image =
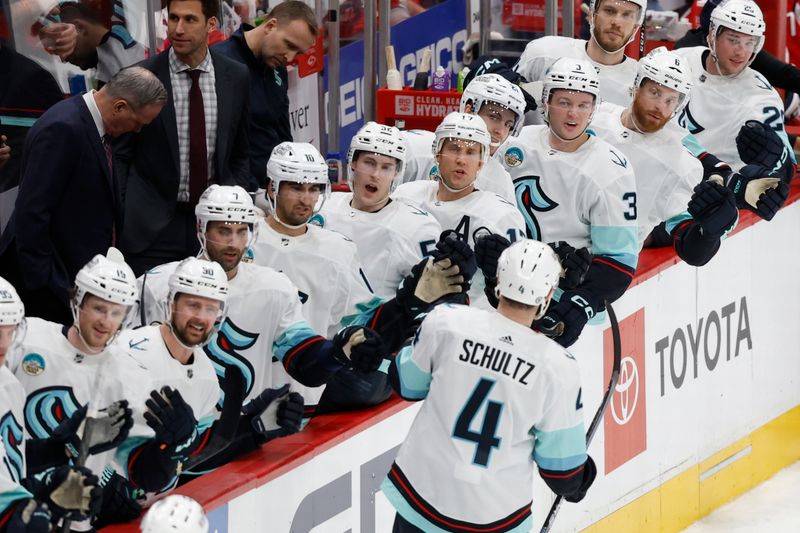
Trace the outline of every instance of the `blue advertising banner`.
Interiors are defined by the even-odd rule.
[[[396,60],[404,85],[412,85],[418,67],[422,61],[423,50],[432,47],[434,68],[440,65],[451,71],[452,79],[456,77],[456,69],[460,67],[462,59],[462,48],[468,36],[466,27],[467,21],[466,0],[449,0],[391,27],[391,43],[395,49]],[[363,124],[363,96],[365,88],[363,79],[364,49],[363,41],[358,41],[342,48],[340,52],[340,91],[339,112],[341,127],[339,151],[342,157],[346,154],[352,137]],[[325,75],[325,86],[327,86],[328,59],[326,55]],[[376,54],[381,54],[385,53],[380,49]],[[384,84],[386,80],[380,80],[380,85]]]

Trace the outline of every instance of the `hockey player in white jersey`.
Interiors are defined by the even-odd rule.
[[[329,190],[327,167],[322,156],[311,144],[286,142],[275,147],[267,165],[268,193],[272,208],[271,214],[258,222],[258,235],[251,247],[254,262],[284,272],[299,289],[303,314],[314,329],[332,334],[344,327],[366,325],[380,334],[390,351],[399,347],[406,329],[411,325],[419,310],[412,311],[407,302],[407,290],[398,291],[396,286],[391,300],[385,300],[373,294],[368,280],[362,271],[357,246],[342,234],[308,223],[324,204]],[[347,369],[338,373],[332,382],[327,383],[323,393],[322,387],[300,389],[305,399],[307,414],[375,404],[387,399],[391,391],[384,379],[385,374],[374,372],[367,375]],[[287,377],[279,375],[280,369],[276,369],[277,385],[286,382]],[[418,273],[427,259],[418,262]],[[449,292],[461,291],[461,287],[454,286]],[[435,247],[431,245],[431,253],[438,257]],[[416,279],[412,272],[408,280]]]
[[[589,17],[590,37],[589,41],[557,36],[546,36],[531,41],[526,47],[514,69],[529,82],[544,82],[548,69],[560,58],[580,59],[591,63],[599,73],[600,99],[627,107],[630,100],[629,89],[637,73],[636,60],[625,55],[625,48],[634,38],[645,19],[647,0],[591,0]],[[530,112],[526,117],[526,123],[543,124],[542,117]]]
[[[703,148],[738,171],[751,162],[742,157],[741,139],[736,140],[741,128],[749,121],[757,121],[776,132],[783,142],[786,150],[773,172],[788,183],[793,169],[794,155],[784,129],[783,104],[781,98],[763,76],[749,67],[764,42],[765,22],[757,3],[747,0],[727,0],[712,10],[708,38],[708,47],[682,48],[674,51],[685,59],[693,73],[692,98],[679,117],[679,123],[691,132]]]
[[[597,136],[620,150],[627,156],[636,177],[636,198],[639,246],[641,247],[653,228],[663,222],[678,255],[689,264],[699,266],[708,262],[719,248],[721,238],[734,227],[739,216],[733,191],[714,181],[703,182],[703,166],[682,145],[687,132],[671,120],[689,102],[691,86],[691,72],[680,56],[663,48],[658,48],[639,61],[639,72],[632,88],[633,99],[629,107],[625,108],[609,103],[602,103],[593,118],[591,127]]]
[[[403,184],[392,194],[395,198],[407,201],[431,213],[445,230],[454,230],[461,240],[473,247],[478,236],[491,233],[503,235],[512,242],[524,235],[524,221],[516,207],[499,196],[476,188],[476,176],[489,158],[491,139],[483,120],[475,115],[455,112],[448,115],[437,128],[433,150],[439,170],[440,177],[438,181],[417,181]],[[471,304],[485,307],[489,306],[484,291],[484,285],[482,279],[474,279],[469,294]]]
[[[588,247],[594,257],[584,279],[578,287],[564,292],[538,325],[556,334],[558,343],[568,346],[575,342],[587,321],[603,308],[605,300],[612,301],[620,297],[631,282],[637,264],[639,248],[637,236],[637,194],[633,170],[626,155],[587,130],[596,109],[599,90],[597,72],[587,60],[561,59],[550,68],[543,86],[542,106],[548,126],[525,126],[519,136],[506,144],[503,160],[514,180],[518,207],[525,219],[528,237],[545,242],[565,241],[575,248]],[[491,272],[483,271],[491,279]]]
[[[352,192],[333,192],[320,211],[311,221],[340,233],[355,243],[363,270],[375,295],[387,299],[392,298],[403,278],[410,274],[412,267],[432,252],[441,232],[440,224],[432,215],[403,201],[393,200],[390,196],[403,173],[406,154],[405,145],[397,128],[369,122],[360,129],[351,141],[347,162],[348,183]]]
[[[596,475],[596,467],[586,451],[579,367],[573,357],[563,348],[545,336],[529,329],[532,321],[543,316],[558,285],[561,266],[553,250],[545,243],[524,239],[505,249],[498,262],[497,311],[456,305],[438,306],[425,318],[415,338],[400,351],[389,368],[390,382],[399,395],[410,401],[425,400],[381,488],[397,512],[393,532],[402,533],[456,530],[494,532],[529,531],[532,525],[531,503],[534,463],[538,466],[539,474],[553,491],[576,503],[584,497]]]
[[[17,531],[27,533],[45,533],[50,531],[58,519],[67,515],[71,518],[84,518],[98,509],[101,493],[97,487],[97,478],[84,469],[74,469],[64,466],[39,479],[27,477],[25,458],[24,408],[25,393],[21,385],[5,364],[6,355],[20,346],[25,334],[24,305],[12,285],[0,277],[0,523],[3,531]],[[86,494],[91,499],[84,509],[62,507],[64,501],[57,496],[53,502],[52,493],[57,490],[62,493],[65,489]],[[80,476],[77,483],[66,480],[70,470]]]
[[[526,107],[526,100],[520,87],[502,76],[493,73],[476,76],[465,87],[460,102],[460,112],[478,115],[483,119],[491,138],[488,160],[478,174],[475,185],[476,189],[495,193],[510,202],[514,202],[514,189],[507,171],[494,158],[499,148],[509,137],[519,133]],[[435,155],[431,155],[431,147],[435,141],[435,133],[422,130],[410,130],[401,133],[407,145],[407,164],[404,171],[402,182],[435,179],[441,179]]]

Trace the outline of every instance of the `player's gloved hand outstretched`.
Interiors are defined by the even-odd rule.
[[[52,531],[52,516],[47,504],[38,502],[34,499],[31,499],[26,502],[20,503],[9,519],[5,531],[8,533],[48,533]]]
[[[380,365],[387,356],[388,351],[383,340],[380,335],[371,329],[359,326],[349,326],[341,330],[333,337],[332,341],[337,352],[336,356],[342,363],[363,372],[372,372],[378,369]]]
[[[298,392],[289,392],[289,385],[285,383],[282,387],[266,389],[242,408],[243,414],[251,417],[251,424],[257,433],[263,437],[266,441],[296,433],[300,430],[304,411],[304,399]]]
[[[100,510],[92,524],[95,529],[99,529],[108,525],[116,523],[126,523],[134,520],[141,515],[146,499],[146,493],[141,489],[136,487],[129,481],[107,467],[103,474],[104,481],[102,485],[102,504]]]
[[[432,255],[436,261],[440,261],[446,258],[450,260],[451,264],[458,267],[458,272],[464,279],[462,286],[464,293],[469,290],[471,280],[477,270],[476,256],[466,241],[460,239],[457,233],[453,230],[445,230],[441,234],[436,246],[436,250]]]
[[[102,502],[102,489],[98,483],[98,479],[88,468],[77,466],[61,466],[48,469],[32,477],[25,480],[25,484],[36,499],[47,504],[52,515],[57,518],[63,518],[69,520],[84,520],[98,513]]]
[[[703,235],[710,240],[717,240],[734,227],[738,219],[738,212],[734,195],[732,191],[717,181],[712,177],[694,187],[694,192],[688,204],[688,211],[701,227]]]
[[[94,455],[115,448],[126,439],[133,424],[132,412],[126,400],[120,400],[99,411],[96,417],[86,418],[87,406],[80,408],[69,418],[61,422],[53,432],[53,438],[64,442],[65,447],[72,457],[77,458],[81,447],[81,435],[89,440],[86,444],[89,454]]]
[[[763,219],[768,221],[772,219],[785,202],[789,194],[789,185],[776,176],[769,168],[760,165],[748,164],[737,172],[732,173],[728,176],[727,183],[728,188],[732,190],[739,208],[751,210]]]
[[[741,160],[747,164],[754,164],[778,171],[789,159],[789,150],[783,141],[773,129],[756,120],[748,120],[741,128],[736,138],[736,145]]]
[[[403,279],[396,293],[396,301],[404,307],[411,317],[415,317],[421,313],[426,312],[435,301],[447,295],[465,292],[463,286],[465,278],[460,274],[458,265],[452,264],[450,257],[437,260],[429,256],[413,267],[410,274]]]
[[[564,241],[559,241],[552,243],[548,243],[558,256],[562,266],[562,272],[559,287],[565,291],[575,289],[581,284],[591,265],[592,259],[592,255],[586,247],[576,249]]]
[[[145,403],[147,409],[144,414],[145,421],[153,430],[160,449],[166,453],[174,460],[186,460],[185,456],[197,435],[197,421],[190,406],[183,399],[179,392],[165,385],[160,391],[152,391],[149,398]]]
[[[561,299],[557,302],[553,301],[544,316],[533,323],[532,328],[552,338],[562,346],[567,347],[573,344],[578,338],[589,319],[594,317],[599,306],[594,301],[585,291],[566,291],[561,295]]]
[[[499,258],[503,251],[511,245],[511,242],[503,236],[498,234],[486,234],[478,238],[475,242],[475,256],[477,265],[483,273],[488,285],[490,281],[496,284],[497,274],[497,266]]]

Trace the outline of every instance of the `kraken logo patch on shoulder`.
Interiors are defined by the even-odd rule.
[[[25,356],[22,361],[21,366],[25,373],[32,376],[37,376],[44,372],[45,368],[45,360],[40,354],[34,353],[30,353]]]
[[[521,149],[516,147],[512,147],[505,151],[504,157],[505,163],[508,167],[514,167],[519,166],[523,162],[524,158],[523,154]]]

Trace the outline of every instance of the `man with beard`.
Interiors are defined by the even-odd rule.
[[[394,298],[387,300],[375,296],[361,268],[356,245],[338,232],[307,223],[321,209],[329,195],[330,187],[325,160],[311,143],[287,143],[275,147],[267,167],[269,181],[268,198],[271,203],[271,214],[258,222],[258,237],[252,246],[253,262],[284,272],[298,288],[303,314],[315,330],[332,332],[357,325],[368,325],[383,337],[390,352],[399,347],[405,339],[417,316],[441,297],[462,291],[463,276],[459,275],[468,267],[459,266],[472,258],[472,251],[462,242],[440,241],[431,245],[430,252],[438,261],[427,258],[417,262],[411,272],[392,293]],[[387,399],[391,392],[384,372],[374,372],[366,376],[345,369],[323,388],[319,387],[301,389],[306,401],[306,415],[353,407],[373,405]],[[434,274],[429,269],[434,265],[440,272],[443,284],[423,303],[411,303],[408,290]],[[277,367],[274,384],[281,385],[288,380]],[[462,262],[457,268],[442,256],[460,256]]]
[[[659,47],[639,62],[639,72],[632,88],[633,100],[627,108],[608,103],[601,103],[592,121],[592,129],[598,137],[627,154],[636,176],[638,236],[640,248],[653,228],[662,222],[678,255],[689,264],[699,266],[708,262],[719,248],[721,238],[735,227],[738,216],[734,193],[722,184],[712,180],[703,182],[703,169],[701,163],[681,146],[687,132],[670,120],[688,104],[691,85],[691,72],[680,56]]]
[[[565,241],[575,248],[588,247],[594,257],[584,279],[576,288],[564,292],[536,327],[549,331],[563,347],[574,343],[588,320],[604,309],[604,301],[612,302],[623,294],[632,280],[638,259],[636,184],[632,169],[625,154],[587,131],[595,111],[599,92],[598,76],[590,61],[563,58],[549,69],[543,88],[542,105],[547,126],[525,126],[518,137],[507,142],[502,160],[514,180],[519,208],[525,219],[528,237],[545,242]],[[496,265],[483,269],[486,278],[494,278]]]
[[[533,40],[527,46],[514,69],[530,82],[543,81],[550,66],[560,58],[580,59],[590,62],[599,73],[601,91],[599,96],[603,100],[626,106],[630,100],[629,88],[636,75],[636,60],[625,55],[625,47],[631,42],[644,21],[648,0],[591,0],[589,17],[590,37],[589,41],[557,36],[548,36]],[[533,113],[526,122],[542,124],[542,116]]]

